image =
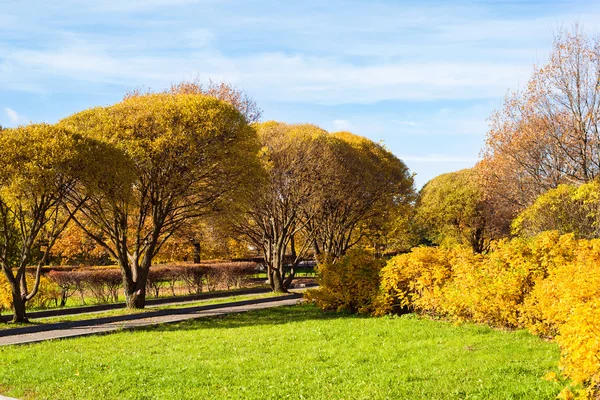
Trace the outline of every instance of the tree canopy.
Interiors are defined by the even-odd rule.
[[[497,207],[506,209],[507,218],[515,217],[517,213],[533,203],[537,196],[563,183],[583,183],[594,179],[600,172],[600,67],[600,37],[588,37],[577,27],[572,31],[561,31],[556,35],[549,61],[545,66],[535,68],[533,74],[524,90],[508,93],[503,108],[495,112],[490,119],[490,127],[482,153],[483,159],[479,166],[487,196],[495,198]]]
[[[72,198],[76,201],[88,198],[81,210],[81,215],[75,218],[81,228],[102,245],[118,262],[122,270],[127,302],[130,307],[143,307],[145,300],[145,283],[153,258],[172,234],[188,220],[227,207],[241,209],[261,172],[257,157],[259,146],[255,130],[248,125],[245,117],[230,104],[212,97],[195,94],[160,93],[156,94],[133,95],[112,106],[95,108],[78,113],[61,121],[61,125],[111,145],[122,151],[129,160],[129,167],[122,166],[116,171],[105,171],[108,176],[132,176],[131,184],[123,189],[120,183],[128,179],[119,179],[90,191],[87,187]]]
[[[475,252],[482,252],[489,244],[490,236],[486,220],[487,212],[482,189],[478,182],[476,172],[472,169],[466,169],[455,172],[443,174],[433,179],[426,184],[421,191],[417,206],[416,218],[421,229],[428,240],[437,244],[469,244]]]
[[[75,187],[79,181],[79,177],[90,175],[87,160],[94,157],[95,145],[63,128],[45,124],[35,124],[12,129],[3,129],[0,133],[0,266],[11,288],[14,313],[14,321],[21,322],[26,320],[25,305],[37,292],[40,280],[40,268],[47,262],[53,245],[60,234],[64,230],[72,215],[63,208],[65,198]],[[34,283],[28,282],[26,269],[31,264],[37,265]],[[73,204],[73,211],[82,206],[80,202]]]

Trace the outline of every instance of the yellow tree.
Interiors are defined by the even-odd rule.
[[[65,229],[72,215],[81,205],[81,201],[73,203],[71,212],[64,212],[63,201],[68,194],[78,183],[78,177],[85,177],[90,163],[98,153],[92,150],[99,149],[96,145],[62,128],[44,124],[24,126],[14,129],[5,129],[0,132],[0,265],[11,289],[14,312],[13,321],[18,322],[26,321],[25,304],[35,296],[39,288],[41,268],[47,261],[53,246],[61,232]],[[27,282],[26,268],[30,265],[36,265],[35,282]],[[102,148],[102,152],[108,154],[110,150]]]
[[[293,125],[270,121],[256,126],[263,146],[262,157],[267,173],[266,183],[256,194],[243,222],[232,221],[233,229],[246,238],[263,252],[270,286],[276,292],[286,292],[293,277],[293,272],[286,277],[284,261],[287,249],[292,246],[295,257],[294,264],[304,255],[310,244],[307,240],[300,249],[296,249],[295,237],[306,225],[307,221],[311,218],[315,196],[318,190],[320,178],[326,159],[324,151],[327,140],[327,132],[313,125],[305,124]]]
[[[144,308],[146,282],[153,259],[167,240],[187,221],[227,207],[241,207],[257,177],[262,176],[257,157],[259,148],[256,133],[248,124],[244,116],[228,103],[204,95],[160,93],[161,94],[131,95],[122,102],[106,108],[96,108],[81,112],[61,121],[62,125],[111,144],[122,150],[130,159],[133,184],[125,190],[117,190],[109,185],[84,190],[70,199],[75,202],[87,198],[79,214],[74,219],[83,230],[105,248],[118,263],[122,273],[127,306],[131,308]]]
[[[561,184],[538,197],[532,205],[527,208],[517,216],[512,223],[512,229],[514,234],[522,236],[534,236],[544,231],[556,230],[561,234],[574,233],[576,238],[591,239],[600,237],[600,183],[596,180],[580,185],[571,185]]]
[[[363,137],[347,132],[338,132],[329,135],[326,148],[326,163],[321,167],[320,180],[312,180],[317,185],[312,214],[306,217],[308,229],[316,255],[327,255],[336,258],[342,256],[350,248],[368,237],[377,243],[384,234],[383,230],[387,222],[397,217],[397,211],[403,209],[414,197],[413,178],[405,164],[383,146]]]
[[[219,82],[209,81],[208,85],[204,85],[198,80],[191,80],[172,85],[168,91],[173,94],[198,94],[216,98],[229,103],[239,111],[246,119],[248,123],[258,122],[262,114],[262,110],[258,106],[255,100],[250,97],[246,92],[231,85],[225,82]]]
[[[421,191],[417,205],[415,217],[419,227],[427,240],[437,244],[469,244],[475,252],[480,253],[488,248],[492,235],[488,222],[488,209],[481,186],[478,181],[476,173],[473,169],[466,169],[455,172],[443,174],[434,178],[425,185]]]

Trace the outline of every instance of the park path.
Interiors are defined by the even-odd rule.
[[[0,346],[32,343],[56,339],[85,336],[104,333],[125,329],[131,329],[195,319],[205,317],[245,312],[255,310],[296,304],[302,300],[302,294],[294,293],[289,295],[202,306],[146,312],[142,314],[131,314],[114,317],[106,317],[88,320],[67,322],[37,326],[10,329],[0,332]]]

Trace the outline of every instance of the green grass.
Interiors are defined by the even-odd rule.
[[[561,385],[543,380],[542,376],[549,371],[555,371],[559,353],[556,344],[543,341],[523,331],[505,332],[475,325],[455,326],[449,323],[418,318],[413,316],[376,318],[322,312],[308,304],[186,322],[141,330],[123,331],[112,334],[0,348],[0,390],[3,394],[20,398],[61,399],[307,399],[554,399]]]
[[[29,323],[0,323],[0,330],[13,328],[62,322],[76,321],[100,318],[105,317],[145,313],[159,310],[174,309],[227,303],[248,300],[281,296],[281,293],[275,293],[270,292],[266,293],[232,296],[222,298],[201,300],[179,304],[165,305],[150,307],[141,310],[119,309],[96,312],[69,315],[53,317],[39,318],[31,318]]]

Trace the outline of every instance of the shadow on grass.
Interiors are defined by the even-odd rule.
[[[137,329],[145,331],[161,332],[191,330],[216,329],[232,329],[253,326],[268,326],[288,324],[316,320],[322,320],[353,319],[370,318],[370,315],[339,312],[323,311],[311,304],[298,304],[300,305],[285,306],[225,315],[213,316],[207,317],[175,323],[166,324]]]

